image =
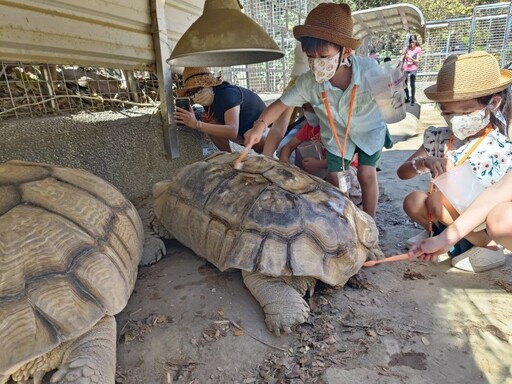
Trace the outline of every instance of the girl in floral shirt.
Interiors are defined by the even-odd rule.
[[[436,84],[426,89],[425,93],[428,98],[439,103],[440,110],[447,123],[448,127],[430,127],[425,131],[423,145],[405,162],[401,165],[397,172],[400,179],[408,179],[424,173],[429,173],[434,178],[468,161],[483,187],[487,187],[499,181],[512,167],[512,143],[507,136],[507,123],[511,114],[511,100],[509,86],[512,82],[512,71],[500,69],[497,60],[491,55],[485,52],[474,52],[469,54],[448,57],[438,74]],[[454,209],[442,193],[431,188],[431,193],[415,190],[404,199],[404,210],[414,221],[430,232],[439,234],[460,215]],[[500,266],[505,262],[505,257],[502,249],[490,245],[491,240],[485,230],[478,230],[470,233],[447,253],[452,257],[451,263],[454,267],[468,271],[479,272]]]

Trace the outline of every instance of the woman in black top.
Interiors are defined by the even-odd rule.
[[[230,152],[229,140],[242,145],[244,144],[243,134],[250,129],[261,114],[266,106],[259,96],[248,89],[232,85],[213,76],[207,67],[186,67],[183,73],[184,87],[177,90],[178,96],[190,97],[194,104],[200,104],[205,108],[205,112],[201,116],[200,120],[196,120],[194,113],[178,107],[176,108],[175,117],[178,123],[208,134],[213,142],[219,150]],[[264,142],[264,137],[253,149],[259,153],[263,150]]]

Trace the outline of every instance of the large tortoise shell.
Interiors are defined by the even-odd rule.
[[[87,331],[103,316],[120,312],[125,306],[134,286],[144,238],[141,220],[132,204],[112,185],[86,171],[17,161],[0,164],[0,338],[3,350],[9,352],[0,354],[0,378],[23,364],[46,353],[65,341],[73,339]]]
[[[244,162],[242,170],[238,171],[232,167],[237,154],[219,153],[207,159],[185,167],[170,181],[158,183],[154,186],[155,213],[166,229],[179,241],[212,263],[221,270],[235,268],[250,271],[258,271],[271,276],[312,276],[332,285],[341,285],[359,270],[366,259],[381,256],[378,246],[378,231],[372,218],[359,209],[337,189],[331,185],[294,167],[263,156],[251,156]]]

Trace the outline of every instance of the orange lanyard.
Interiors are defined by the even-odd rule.
[[[492,124],[489,124],[485,129],[481,136],[475,142],[470,149],[463,157],[459,159],[455,165],[456,166],[458,166],[465,162],[468,158],[474,151],[485,138],[488,134],[494,130]],[[448,142],[447,147],[447,151],[451,150],[451,149],[453,142],[453,134],[452,134]]]
[[[342,171],[345,171],[344,161],[345,159],[344,157],[348,140],[348,134],[349,136],[351,118],[357,89],[357,85],[354,84],[351,95],[349,110],[345,135],[343,149],[342,147],[339,138],[338,134],[334,126],[334,123],[325,91],[322,91],[322,99],[324,103],[332,131],[335,138],[337,144],[339,148],[342,159]]]

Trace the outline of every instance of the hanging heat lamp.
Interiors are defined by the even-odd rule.
[[[204,6],[203,13],[189,28],[178,41],[167,62],[174,66],[194,67],[207,66],[213,66],[218,67],[257,63],[275,60],[283,57],[284,54],[272,38],[264,31],[262,27],[241,11],[242,7],[239,0],[206,0]]]

